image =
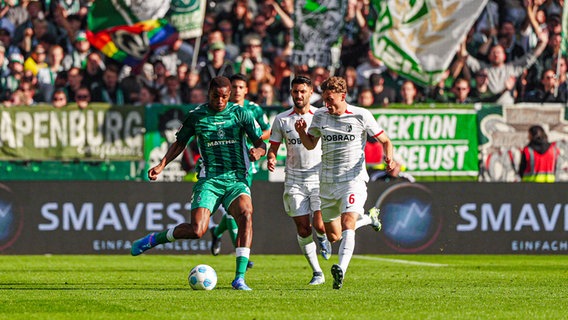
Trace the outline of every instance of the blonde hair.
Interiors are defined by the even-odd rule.
[[[329,91],[333,93],[347,93],[347,87],[345,79],[341,77],[337,77],[335,76],[329,78],[322,83],[321,87],[323,91]]]

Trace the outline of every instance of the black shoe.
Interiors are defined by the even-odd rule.
[[[221,246],[222,242],[220,237],[216,237],[214,234],[214,228],[211,228],[210,230],[212,238],[211,247],[211,251],[212,255],[216,256],[220,253],[221,249]]]

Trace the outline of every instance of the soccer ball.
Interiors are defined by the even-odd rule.
[[[215,270],[210,266],[205,264],[201,264],[194,267],[190,272],[188,278],[189,284],[193,290],[211,290],[215,288],[217,281],[217,275]]]

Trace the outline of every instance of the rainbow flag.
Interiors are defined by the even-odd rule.
[[[131,25],[119,25],[104,29],[95,33],[89,29],[87,32],[87,39],[93,46],[102,52],[107,56],[117,61],[134,67],[139,65],[147,59],[152,50],[160,46],[169,44],[176,40],[178,36],[177,30],[168,23],[166,19],[153,19],[135,23]]]

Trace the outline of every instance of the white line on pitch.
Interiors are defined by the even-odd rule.
[[[404,264],[415,265],[425,266],[436,267],[446,267],[449,265],[445,264],[431,263],[425,262],[413,261],[398,259],[392,259],[376,257],[364,256],[358,255],[354,255],[353,258],[368,260],[382,261],[387,262]]]

